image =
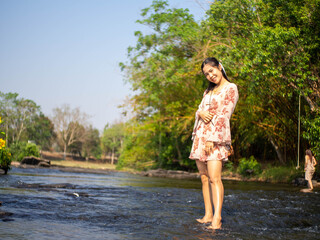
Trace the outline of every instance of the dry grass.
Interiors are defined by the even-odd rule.
[[[83,161],[65,160],[51,160],[51,164],[54,165],[68,167],[77,167],[81,168],[98,169],[107,169],[114,170],[116,167],[116,165],[114,165],[106,163],[96,163]]]

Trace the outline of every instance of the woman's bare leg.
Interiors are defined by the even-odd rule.
[[[214,214],[212,224],[209,228],[214,229],[220,229],[221,227],[221,217],[222,207],[224,195],[224,189],[221,178],[222,166],[222,161],[208,161],[207,164],[209,177],[211,186],[213,203],[214,203]]]
[[[309,189],[312,190],[313,188],[312,179],[308,180]]]
[[[197,219],[198,222],[203,223],[207,223],[212,221],[213,215],[213,210],[211,200],[210,189],[209,176],[208,178],[207,166],[205,163],[198,160],[196,160],[197,165],[199,172],[201,176],[202,188],[202,192],[204,201],[205,209],[205,214],[203,218],[201,219]]]

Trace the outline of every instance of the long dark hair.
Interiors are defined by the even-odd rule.
[[[213,57],[208,57],[210,58],[206,58],[201,65],[201,69],[203,73],[203,69],[205,65],[209,64],[210,66],[219,68],[219,66],[220,62],[217,59]],[[206,90],[206,92],[208,92],[213,89],[216,85],[215,83],[209,82],[209,84]],[[230,82],[230,81],[227,76],[223,67],[222,66],[222,70],[221,71],[223,76],[226,80]]]
[[[313,161],[313,157],[312,153],[310,149],[307,149],[306,151],[306,155],[309,156],[310,161],[312,162]]]

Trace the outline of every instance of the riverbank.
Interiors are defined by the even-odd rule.
[[[137,175],[149,177],[174,178],[175,179],[199,179],[200,175],[197,173],[175,170],[169,170],[159,169],[144,171],[139,171],[127,168],[123,170],[116,170],[116,166],[108,163],[99,163],[87,161],[63,160],[51,160],[50,168],[54,169],[58,169],[65,172],[88,173],[104,174],[108,174],[111,172],[128,172]],[[263,173],[257,176],[252,176],[244,177],[234,171],[228,169],[224,169],[222,173],[222,179],[225,180],[241,181],[254,182],[287,183],[292,184],[299,186],[306,186],[306,182],[303,177],[299,175],[295,176],[291,174],[296,174],[295,171],[287,167],[274,167],[270,168],[264,169]],[[38,168],[38,166],[28,165],[17,162],[12,162],[12,166],[23,168]],[[320,188],[320,183],[315,180],[313,182],[315,188]]]

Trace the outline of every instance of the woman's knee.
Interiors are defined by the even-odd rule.
[[[209,183],[209,177],[205,174],[201,174],[200,178],[201,176],[201,180],[202,184]]]
[[[221,177],[210,177],[209,179],[211,184],[217,185],[222,183]]]

